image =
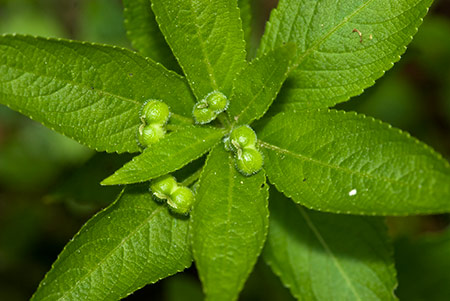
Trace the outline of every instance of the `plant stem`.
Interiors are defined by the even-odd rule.
[[[217,116],[217,118],[222,124],[225,128],[230,129],[231,125],[230,121],[229,121],[228,117],[225,112],[222,113]]]
[[[200,168],[188,177],[183,181],[182,180],[181,185],[185,186],[189,186],[193,184],[194,182],[198,180],[200,176],[203,169],[203,168],[204,167]]]

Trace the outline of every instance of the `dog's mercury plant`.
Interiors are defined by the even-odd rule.
[[[33,300],[118,300],[140,288],[181,271],[195,263],[207,301],[236,300],[260,255],[298,300],[394,300],[397,283],[391,246],[382,217],[375,216],[450,213],[450,164],[431,148],[390,125],[366,116],[330,109],[370,86],[400,59],[433,0],[318,0],[281,0],[272,12],[255,57],[250,59],[251,0],[124,0],[126,25],[130,39],[137,52],[105,45],[21,35],[0,35],[0,102],[99,152],[138,153],[132,160],[102,182],[103,185],[126,185],[115,202],[92,218],[66,246],[34,294]],[[181,169],[189,175],[179,183],[169,174]],[[203,168],[192,168],[191,161],[206,157]]]

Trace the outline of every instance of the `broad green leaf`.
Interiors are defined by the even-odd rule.
[[[433,0],[399,0],[394,3],[389,0],[350,0],[343,2],[332,0],[313,1],[309,0],[281,0],[277,9],[273,11],[260,46],[260,55],[287,42],[297,43],[299,56],[295,64],[297,68],[290,76],[283,91],[279,104],[297,109],[318,108],[325,108],[347,100],[351,97],[359,94],[366,88],[370,86],[399,60],[416,31]]]
[[[190,117],[193,103],[193,97],[184,79],[175,73],[168,71],[163,67],[130,51],[115,47],[58,39],[49,39],[15,35],[2,35],[0,39],[0,102],[42,123],[48,127],[99,151],[118,152],[135,152],[139,150],[136,140],[136,134],[141,121],[139,117],[140,108],[145,101],[152,98],[164,100],[174,113]]]
[[[324,110],[298,113],[280,113],[266,123],[258,134],[265,157],[265,168],[270,181],[281,191],[296,202],[311,208],[328,212],[376,215],[400,215],[450,212],[450,164],[429,147],[401,131],[374,119],[354,113]]]
[[[152,0],[152,8],[162,31],[168,43],[182,68],[197,99],[202,99],[209,93],[216,90],[230,96],[233,79],[245,64],[245,45],[241,22],[236,0],[225,1],[221,0]]]
[[[263,171],[249,177],[242,176],[236,169],[232,153],[225,151],[224,146],[220,144],[213,149],[208,158],[201,176],[196,196],[196,201],[191,218],[193,253],[207,300],[236,300],[260,253],[266,237],[268,222],[268,211],[267,204],[268,192]]]
[[[157,143],[146,148],[143,153],[135,157],[129,162],[111,176],[104,180],[101,184],[106,185],[127,184],[147,181],[154,178],[170,173],[180,168],[203,155],[217,143],[222,137],[224,133],[222,130],[208,127],[200,127],[190,126],[178,131],[168,134]]]
[[[41,283],[32,300],[118,300],[149,283],[153,283],[161,279],[178,272],[190,266],[192,259],[189,243],[189,224],[187,219],[176,218],[169,213],[168,208],[154,201],[146,186],[130,186],[125,189],[116,201],[108,208],[98,214],[88,222],[65,248]]]
[[[295,49],[294,45],[290,44],[283,47],[278,48],[252,61],[236,78],[233,84],[233,93],[230,102],[228,113],[235,125],[245,124],[249,124],[256,119],[261,118],[270,106],[277,95],[282,85],[288,74],[291,60],[295,54]]]
[[[450,271],[450,227],[442,232],[426,234],[425,236],[414,240],[405,238],[401,239],[395,243],[395,260],[398,271],[399,286],[397,292],[400,300],[417,301],[431,300],[436,301],[448,301],[450,294]]]
[[[179,66],[174,57],[161,32],[155,19],[154,13],[151,9],[151,0],[123,0],[124,9],[125,25],[127,31],[127,35],[133,46],[136,49],[143,55],[161,63],[168,68],[174,70],[180,70]]]
[[[242,27],[244,32],[244,36],[246,44],[247,53],[248,53],[251,47],[252,29],[253,15],[252,8],[252,4],[254,0],[238,0],[238,4],[240,12],[240,16],[242,21]]]
[[[298,300],[392,300],[396,299],[393,292],[397,284],[391,245],[388,241],[386,226],[381,218],[330,214],[312,211],[291,202],[273,189],[270,195],[270,221],[268,238],[263,254],[266,261]]]

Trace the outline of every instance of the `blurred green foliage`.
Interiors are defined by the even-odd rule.
[[[49,130],[25,117],[2,106],[0,110],[0,300],[27,300],[66,243],[92,214],[113,201],[121,187],[101,187],[98,183],[129,159],[129,155],[97,154],[73,141]],[[339,109],[352,110],[376,117],[408,132],[431,145],[448,158],[450,157],[450,4],[448,0],[435,1],[433,8],[401,61],[364,94],[338,106]],[[19,33],[84,40],[130,47],[127,41],[123,24],[121,0],[0,0],[0,33]],[[398,295],[405,300],[450,300],[450,230],[445,230],[450,220],[448,216],[393,218],[388,220],[395,244],[399,284]],[[148,299],[150,295],[159,300],[202,300],[201,288],[194,268],[189,268],[188,273],[176,275],[137,292],[126,300]],[[241,300],[293,300],[288,291],[263,263],[259,262],[241,296]],[[259,17],[254,19],[254,42],[262,32],[264,21],[276,1],[257,0]],[[188,167],[195,170],[203,158]],[[182,169],[178,176],[181,180],[184,176]]]
[[[397,293],[401,300],[418,301],[426,301],[430,300],[441,301],[449,300],[450,294],[450,262],[449,258],[450,252],[450,230],[440,233],[429,234],[419,239],[414,240],[410,238],[404,237],[396,242],[396,264],[398,271],[399,287]]]

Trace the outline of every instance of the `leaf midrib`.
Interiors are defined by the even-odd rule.
[[[271,81],[274,75],[278,69],[276,68],[272,68],[270,75],[267,80],[264,81],[259,90],[241,111],[235,120],[236,121],[232,124],[232,128],[237,124],[239,123],[239,120],[242,116],[250,107],[265,89],[267,85],[267,83]],[[254,116],[252,119],[251,117],[249,122],[246,123],[249,123],[255,119],[260,116]],[[275,96],[271,98],[273,102],[273,99],[277,96]]]
[[[388,178],[384,177],[379,177],[358,171],[345,168],[340,166],[327,163],[318,160],[298,153],[295,153],[289,150],[269,143],[261,140],[258,140],[260,146],[270,150],[288,155],[299,159],[304,161],[308,161],[328,168],[337,170],[342,171],[351,175],[356,175],[373,180],[378,180],[393,184],[398,184],[405,187],[409,187],[408,183],[398,180]]]
[[[185,148],[180,149],[180,151],[175,153],[176,154],[171,154],[171,157],[175,157],[180,154],[185,152],[187,150],[191,150],[195,148],[199,145],[206,143],[208,141],[216,140],[212,138],[218,138],[215,136],[222,136],[222,132],[220,131],[214,131],[209,135],[205,137],[200,141],[196,141],[193,143],[189,144],[189,146]],[[149,158],[144,158],[147,159]]]
[[[212,86],[214,90],[218,90],[219,89],[215,75],[214,70],[212,66],[206,51],[205,50],[205,45],[200,33],[200,28],[197,22],[198,21],[196,17],[195,11],[193,11],[192,2],[191,0],[187,0],[189,4],[189,11],[194,20],[195,34],[199,42],[200,47],[202,54],[203,60],[204,62],[209,75],[209,79]],[[197,95],[199,98],[205,96],[203,95]],[[187,73],[186,76],[190,78]],[[198,89],[192,89],[195,91]],[[168,13],[166,9],[166,14]],[[191,83],[192,83],[190,79],[189,81]]]
[[[293,68],[295,68],[299,65],[315,50],[333,34],[347,23],[356,15],[367,6],[375,0],[368,0],[367,2],[363,4],[359,7],[353,12],[347,16],[343,18],[343,20],[332,28],[324,35],[309,47],[303,54],[299,56],[295,63]]]
[[[212,138],[220,139],[223,135],[223,131],[218,130],[214,130],[212,133],[202,139],[198,140],[193,143],[190,143],[187,147],[183,148],[179,151],[170,155],[170,157],[176,157],[180,154],[184,153],[187,150],[191,150],[198,146],[198,145],[203,144],[207,142],[206,140],[210,141],[217,140]],[[146,156],[145,158],[143,157],[142,160],[148,163],[147,159],[151,159],[154,154],[143,151],[145,152],[137,156],[129,163],[136,167],[140,167],[140,162],[136,161],[141,159],[134,159],[142,156]],[[111,180],[107,181],[109,178],[113,178],[121,169],[120,169],[110,177],[104,180],[101,184],[104,185],[129,184],[136,183],[133,179],[132,182],[125,182],[122,178],[120,184]],[[134,174],[137,172],[143,173],[149,169],[143,167],[140,169],[136,168],[132,169],[129,169],[125,172]],[[147,180],[140,180],[137,182],[144,182],[153,178],[163,175],[159,173],[151,175]],[[194,160],[204,154],[208,150],[206,150],[194,157],[191,161]],[[159,161],[160,162],[159,166],[166,163]],[[132,179],[134,177],[127,176],[128,179]],[[149,158],[145,155],[149,153]]]
[[[143,104],[133,99],[127,98],[123,96],[112,93],[101,89],[95,88],[90,87],[80,83],[68,80],[65,80],[60,78],[56,78],[48,75],[44,75],[37,72],[34,72],[15,67],[10,66],[6,64],[2,64],[1,66],[5,66],[12,69],[22,72],[24,74],[29,74],[35,76],[52,80],[52,82],[57,81],[66,85],[67,86],[72,86],[78,88],[82,90],[98,92],[97,96],[102,97],[102,94],[108,96],[122,100],[137,105],[141,105]],[[25,96],[20,96],[23,97]]]
[[[308,226],[311,230],[316,238],[325,250],[330,256],[337,269],[344,279],[351,291],[358,300],[362,300],[361,296],[358,293],[353,285],[351,280],[332,251],[319,231],[315,226],[311,219],[310,219],[308,215],[302,207],[297,205],[296,207],[300,212]]]

